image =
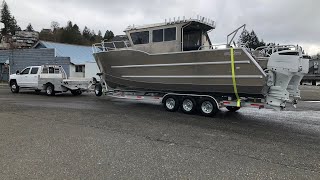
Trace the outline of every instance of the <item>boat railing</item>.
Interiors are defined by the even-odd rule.
[[[226,44],[214,44],[212,45],[204,45],[199,47],[198,50],[213,49],[218,49],[222,47],[225,48],[229,46]]]
[[[97,53],[100,52],[116,50],[121,49],[128,49],[131,45],[129,41],[109,41],[105,40],[100,43],[96,43],[92,45],[92,47],[93,53]]]
[[[257,57],[270,57],[273,53],[286,50],[295,50],[301,52],[303,51],[301,46],[295,45],[274,45],[273,44],[266,46],[262,46],[255,49],[253,52]]]

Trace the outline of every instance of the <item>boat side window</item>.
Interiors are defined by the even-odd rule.
[[[172,28],[170,28],[164,29],[164,41],[171,41],[176,40],[176,27]]]
[[[163,42],[163,29],[159,29],[157,30],[153,30],[153,34],[152,32],[153,36],[153,42]]]
[[[131,33],[130,35],[133,42],[133,44],[148,44],[149,42],[149,31],[141,31],[143,32],[139,32]]]
[[[27,68],[25,69],[20,73],[21,75],[25,74],[29,74],[30,68]]]

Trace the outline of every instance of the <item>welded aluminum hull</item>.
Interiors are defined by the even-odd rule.
[[[188,51],[184,52],[157,54],[150,54],[138,50],[126,49],[124,50],[118,50],[94,53],[94,56],[100,69],[103,74],[102,78],[106,81],[107,85],[112,88],[118,88],[135,89],[155,91],[178,92],[211,93],[215,93],[234,94],[234,89],[232,79],[231,62],[230,49],[214,50]],[[259,65],[245,49],[237,47],[234,51],[235,71],[238,94],[244,94],[261,95],[265,84],[265,74]]]

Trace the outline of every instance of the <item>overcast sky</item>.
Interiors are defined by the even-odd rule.
[[[204,16],[216,21],[217,25],[216,29],[210,33],[211,40],[215,44],[226,42],[226,35],[242,24],[247,24],[247,29],[255,31],[259,38],[267,42],[274,42],[282,44],[300,44],[310,55],[320,52],[320,0],[174,0],[69,0],[6,0],[12,13],[16,18],[20,26],[24,29],[31,22],[35,30],[39,31],[43,28],[50,28],[51,21],[58,21],[64,27],[69,19],[83,29],[85,25],[96,31],[101,30],[103,34],[106,29],[112,30],[116,34],[123,34],[123,30],[129,25],[139,25],[162,22],[167,18],[180,16],[195,17],[198,15]]]

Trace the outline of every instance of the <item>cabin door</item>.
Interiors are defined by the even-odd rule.
[[[200,31],[187,31],[186,29],[183,33],[183,51],[187,51],[198,50],[200,47],[202,43],[202,32]]]

